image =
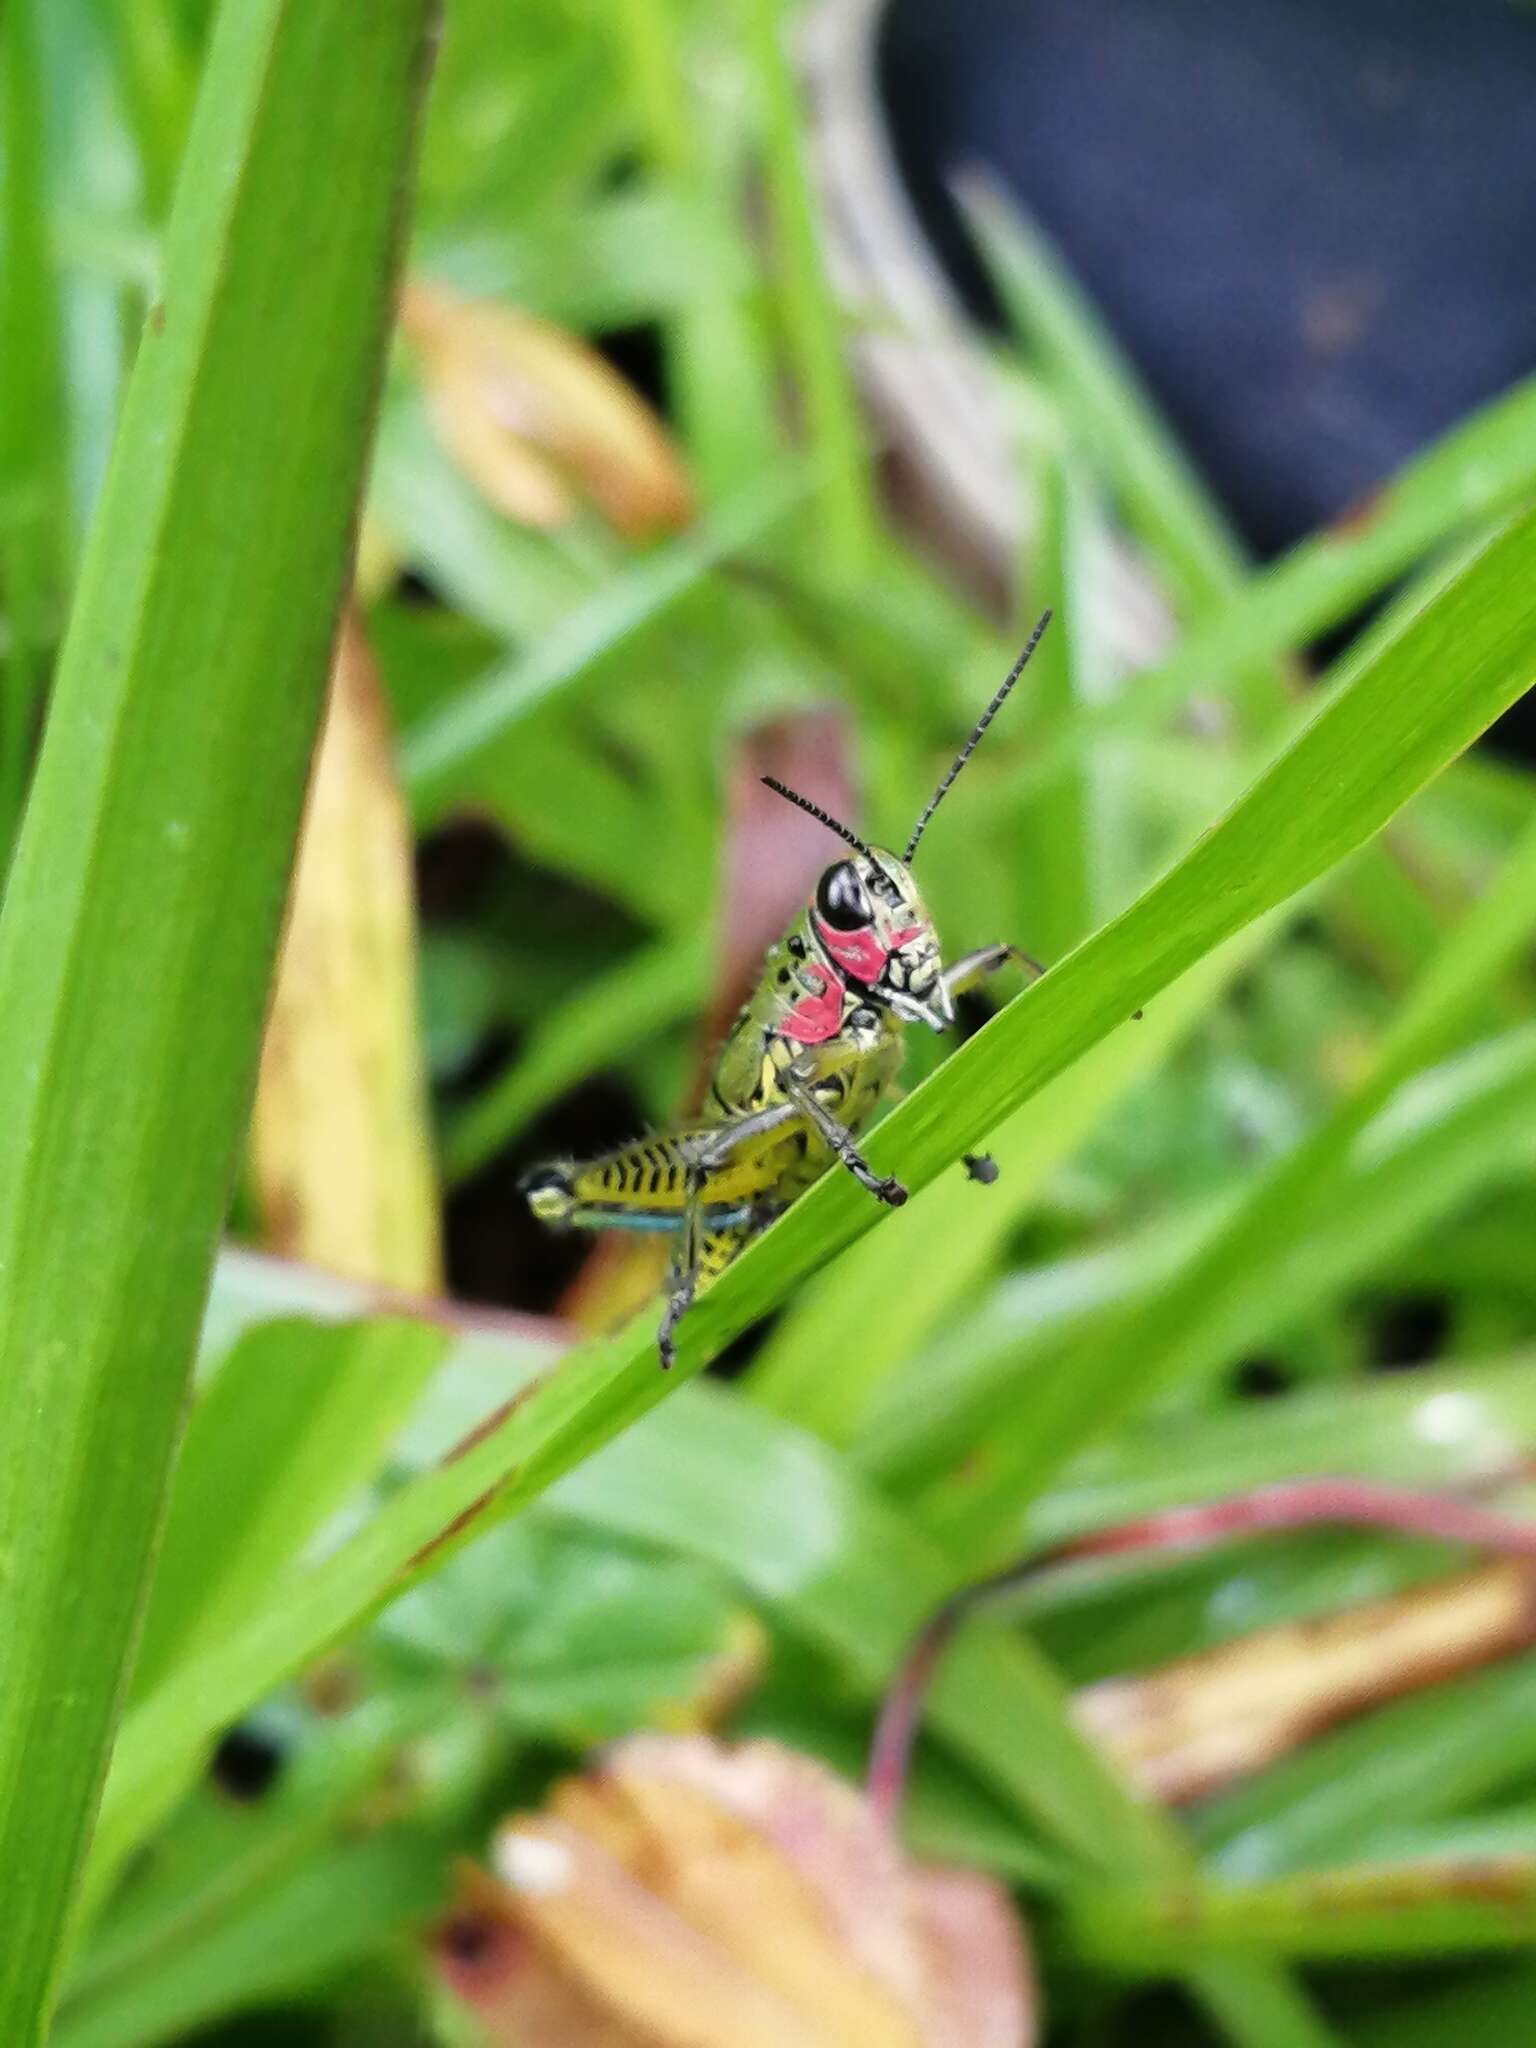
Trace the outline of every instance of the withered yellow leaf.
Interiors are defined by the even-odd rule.
[[[409,824],[400,794],[382,689],[360,624],[349,613],[339,635],[262,1054],[252,1126],[252,1176],[266,1246],[348,1277],[410,1292],[434,1292],[440,1284],[438,1201],[428,1129],[417,1001],[414,884]]]

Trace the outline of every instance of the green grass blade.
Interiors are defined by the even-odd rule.
[[[1536,899],[1536,823],[1529,825],[1420,977],[1379,1042],[1366,1089],[1380,1101],[1454,1041],[1476,1009],[1528,945],[1532,904]]]
[[[1294,893],[1363,841],[1525,687],[1536,665],[1536,628],[1524,603],[1536,533],[1533,514],[1488,545],[1427,610],[1408,622],[1331,695],[1300,734],[1219,824],[1154,888],[994,1020],[883,1125],[870,1146],[883,1171],[899,1166],[918,1188],[1211,948]],[[156,1691],[125,1730],[103,1811],[102,1835],[116,1846],[139,1837],[184,1758],[255,1699],[376,1608],[450,1546],[466,1539],[480,1511],[513,1512],[637,1419],[822,1260],[876,1220],[866,1195],[828,1175],[697,1303],[684,1329],[680,1369],[669,1380],[657,1372],[650,1316],[616,1338],[580,1348],[455,1463],[407,1485],[354,1540]]]
[[[1231,1355],[1234,1331],[1250,1328],[1255,1296],[1317,1223],[1342,1181],[1351,1147],[1394,1094],[1450,1039],[1476,1002],[1528,939],[1531,900],[1536,893],[1536,828],[1515,847],[1494,883],[1453,933],[1386,1033],[1370,1073],[1304,1140],[1264,1172],[1237,1210],[1197,1247],[1176,1276],[1134,1307],[1084,1355],[1075,1352],[1034,1379],[1027,1411],[1019,1416],[1010,1446],[1009,1479],[1019,1504],[1037,1491],[1043,1478],[1106,1425],[1155,1397],[1173,1374],[1191,1377],[1210,1371]]]
[[[615,23],[640,142],[658,187],[675,200],[675,220],[666,244],[673,269],[680,263],[687,283],[663,311],[671,408],[705,502],[713,502],[730,492],[737,480],[772,466],[782,446],[782,430],[776,415],[776,376],[750,268],[741,261],[733,210],[735,136],[717,135],[718,115],[694,85],[696,61],[674,0],[619,0]],[[602,267],[605,276],[626,266],[616,250]]]
[[[1289,1478],[1348,1474],[1406,1486],[1453,1488],[1475,1483],[1536,1439],[1536,1351],[1526,1349],[1506,1357],[1309,1387],[1265,1404],[1226,1405],[1205,1414],[1150,1419],[1093,1447],[1064,1474],[1061,1487],[1041,1497],[1030,1516],[1031,1536],[1047,1547],[1168,1508],[1279,1483]],[[1425,1428],[1425,1416],[1450,1418],[1455,1427]]]
[[[1090,477],[1056,447],[1023,451],[1034,473],[1035,527],[1029,538],[1018,579],[1032,617],[1049,607],[1054,624],[1031,658],[1028,689],[1015,714],[1012,737],[1022,757],[1047,746],[1070,724],[1078,704],[1089,697],[1088,669],[1094,660],[1091,627],[1098,596],[1089,568],[1096,543],[1103,559],[1105,519]],[[998,827],[1006,860],[1015,873],[1032,877],[1027,908],[1030,950],[1045,961],[1061,957],[1093,928],[1095,906],[1105,915],[1125,901],[1097,904],[1094,884],[1099,828],[1112,847],[1119,834],[1092,801],[1094,777],[1086,763],[1066,758],[1057,773],[1041,782],[1028,804],[1015,805]],[[1015,619],[1021,642],[1030,626]]]
[[[447,1830],[411,1825],[377,1828],[358,1823],[338,1840],[307,1845],[306,1853],[261,1872],[246,1896],[229,1899],[214,1885],[206,1920],[196,1911],[160,1965],[112,1986],[79,2010],[65,2006],[49,2048],[144,2048],[144,2044],[186,2039],[226,2013],[248,2006],[291,2004],[306,1991],[358,1966],[359,1958],[405,1939],[448,1905],[454,1857],[463,1847]]]
[[[1404,1973],[1402,1995],[1383,1999],[1374,2011],[1359,2013],[1351,2027],[1351,2048],[1468,2048],[1468,2044],[1519,2041],[1536,2001],[1536,1965],[1527,1956],[1516,1961],[1499,1960],[1477,1970],[1464,1968],[1427,1981],[1420,1973]]]
[[[1096,1437],[1157,1391],[1159,1369],[1206,1378],[1376,1273],[1382,1261],[1418,1241],[1472,1197],[1521,1170],[1524,1136],[1536,1111],[1536,1027],[1527,1026],[1449,1059],[1402,1090],[1358,1137],[1340,1168],[1329,1125],[1315,1148],[1287,1156],[1246,1191],[1239,1207],[1170,1274],[1123,1310],[1090,1327],[1028,1378],[1028,1403],[1018,1402],[1019,1380],[1007,1369],[993,1378],[988,1402],[972,1407],[974,1425],[1003,1411],[1008,1425],[977,1481],[944,1485],[936,1514],[958,1556],[991,1559],[1016,1551],[1032,1495],[1090,1433]],[[1176,1341],[1162,1322],[1163,1303],[1175,1295],[1193,1312]],[[1295,1204],[1304,1206],[1305,1230],[1295,1230]],[[1104,1405],[1089,1416],[1089,1387]]]
[[[151,220],[161,221],[169,205],[179,149],[183,141],[192,102],[191,82],[185,51],[177,47],[179,38],[168,11],[134,4],[134,0],[107,0],[96,8],[112,41],[126,121],[135,145],[146,208]]]
[[[577,681],[600,656],[680,603],[720,561],[775,526],[805,496],[803,475],[781,475],[753,483],[703,527],[661,546],[575,608],[531,648],[499,666],[401,736],[404,781],[419,823],[432,823],[475,786],[475,778],[525,715]]]
[[[1137,675],[1135,690],[1113,709],[1116,723],[1143,731],[1165,719],[1194,693],[1273,656],[1303,647],[1390,587],[1428,555],[1527,501],[1536,482],[1536,380],[1527,380],[1453,428],[1389,480],[1357,517],[1309,536],[1250,579],[1230,600],[1195,624],[1169,656]],[[1086,713],[1070,744],[1086,748],[1111,729],[1110,712]]]
[[[285,1766],[259,1800],[233,1800],[209,1781],[186,1799],[157,1841],[152,1862],[140,1868],[71,1959],[48,2048],[132,2048],[177,2036],[246,2001],[292,1994],[316,1965],[346,1968],[361,1947],[390,1939],[402,1918],[420,1919],[449,1880],[450,1858],[464,1844],[451,1825],[459,1789],[417,1781],[404,1797],[380,1802],[381,1785],[399,1786],[400,1761],[444,1707],[440,1693],[406,1688],[375,1699],[361,1716],[314,1717],[287,1704]],[[313,1896],[311,1873],[322,1866],[340,1883],[335,1853],[369,1849],[344,1871],[365,1891],[374,1853],[386,1852],[401,1869],[413,1863],[423,1886],[417,1899],[377,1913],[341,1910],[315,1916],[318,1925],[274,1941],[273,1916],[293,1886]]]
[[[1206,1956],[1195,1954],[1186,1957],[1184,1974],[1199,2001],[1236,2048],[1342,2048],[1340,2036],[1326,2024],[1298,1986],[1287,1976],[1251,1956]]]
[[[1529,379],[1458,424],[1409,462],[1360,509],[1301,542],[1271,566],[1254,574],[1213,497],[1191,467],[1135,371],[1044,237],[986,179],[964,179],[960,197],[1010,314],[1037,353],[1076,431],[1112,480],[1130,521],[1195,624],[1171,654],[1137,677],[1135,690],[1111,712],[1086,713],[1073,737],[1038,764],[1041,775],[1059,768],[1059,756],[1101,742],[1113,721],[1143,727],[1165,716],[1193,691],[1234,674],[1256,674],[1263,664],[1302,646],[1388,587],[1419,560],[1459,535],[1520,505],[1536,480],[1536,384]]]
[[[211,1260],[250,1089],[263,1003],[372,417],[422,65],[428,0],[360,14],[341,0],[241,0],[221,11],[165,258],[165,299],[146,329],[64,651],[54,706],[0,926],[0,1262],[10,1277],[0,1309],[0,1378],[7,1387],[0,1458],[0,1639],[0,1859],[11,1874],[0,1905],[0,2038],[21,2048],[38,2038],[126,1667]]]
[[[744,39],[760,102],[764,180],[777,256],[768,274],[776,281],[808,443],[826,464],[826,486],[815,510],[820,548],[834,573],[851,580],[868,573],[881,542],[869,446],[845,350],[840,309],[820,249],[807,148],[807,126],[786,47],[794,13],[779,0],[741,0]]]
[[[1256,1778],[1208,1801],[1195,1822],[1197,1836],[1208,1846],[1210,1870],[1225,1880],[1244,1883],[1351,1860],[1367,1850],[1371,1835],[1486,1809],[1501,1787],[1529,1786],[1536,1759],[1536,1661],[1530,1655],[1464,1676],[1393,1703],[1294,1752]]]
[[[590,982],[542,1018],[510,1065],[448,1125],[443,1147],[443,1171],[450,1184],[468,1177],[484,1165],[540,1112],[585,1075],[602,1070],[642,1038],[697,1012],[706,993],[709,967],[707,933],[691,932],[646,948]]]
[[[1212,1220],[1208,1204],[1181,1209],[1107,1245],[1015,1272],[980,1294],[979,1305],[969,1315],[958,1310],[933,1340],[908,1351],[879,1383],[849,1448],[857,1464],[888,1491],[907,1495],[961,1461],[995,1418],[1010,1413],[1019,1397],[1019,1381],[1067,1342],[1076,1342],[1089,1324],[1099,1325],[1127,1301],[1164,1282]],[[842,1262],[850,1268],[864,1263],[862,1248]],[[1080,1064],[1096,1065],[1096,1054]]]
[[[1180,1890],[1121,1889],[1081,1895],[1072,1902],[1065,1935],[1074,1955],[1118,1972],[1143,1970],[1156,1975],[1188,1967],[1192,1953],[1268,1954],[1298,1960],[1443,1957],[1509,1949],[1528,1950],[1536,1933],[1536,1860],[1528,1854],[1501,1858],[1438,1859],[1420,1864],[1370,1863],[1239,1887],[1202,1885]]]
[[[958,195],[1007,309],[1037,354],[1057,399],[1069,412],[1075,431],[1113,480],[1129,522],[1158,559],[1180,608],[1202,613],[1240,584],[1248,565],[1244,548],[1168,427],[1138,375],[1049,244],[988,179],[972,175],[959,181]]]
[[[428,1324],[376,1319],[338,1328],[306,1321],[276,1321],[250,1333],[225,1360],[193,1410],[178,1461],[134,1676],[135,1693],[145,1691],[195,1644],[228,1627],[293,1563],[328,1519],[377,1476],[390,1443],[438,1361],[446,1339]]]
[[[44,84],[39,0],[16,0],[0,17],[0,587],[4,590],[6,641],[0,666],[0,854],[8,854],[17,827],[29,773],[63,582],[65,479],[58,292],[44,131],[49,101]]]

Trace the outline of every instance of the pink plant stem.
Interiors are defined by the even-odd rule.
[[[868,1798],[875,1813],[893,1827],[898,1820],[927,1689],[955,1630],[975,1611],[1015,1594],[1058,1564],[1076,1559],[1151,1551],[1200,1549],[1249,1535],[1330,1523],[1386,1528],[1501,1554],[1536,1558],[1536,1522],[1519,1521],[1453,1496],[1345,1478],[1294,1480],[1208,1503],[1174,1508],[1102,1531],[1006,1568],[949,1596],[916,1635],[882,1703],[871,1745],[866,1781]]]

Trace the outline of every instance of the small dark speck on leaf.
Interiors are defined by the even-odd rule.
[[[963,1164],[968,1177],[975,1182],[985,1185],[993,1185],[999,1179],[999,1169],[994,1159],[988,1154],[966,1154],[963,1158]]]
[[[237,1727],[225,1733],[220,1741],[211,1764],[211,1775],[221,1790],[238,1801],[250,1802],[260,1799],[271,1787],[283,1764],[283,1750],[273,1738],[250,1727]]]

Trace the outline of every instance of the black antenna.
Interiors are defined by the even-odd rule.
[[[1040,618],[1024,648],[978,721],[918,819],[903,855],[904,864],[910,864],[923,833],[938,807],[970,757],[1028,663],[1052,618],[1051,610],[1047,610]]]
[[[847,827],[813,802],[771,776],[761,776],[760,781],[776,793],[812,816],[846,842],[867,857],[872,858],[869,847]]]

